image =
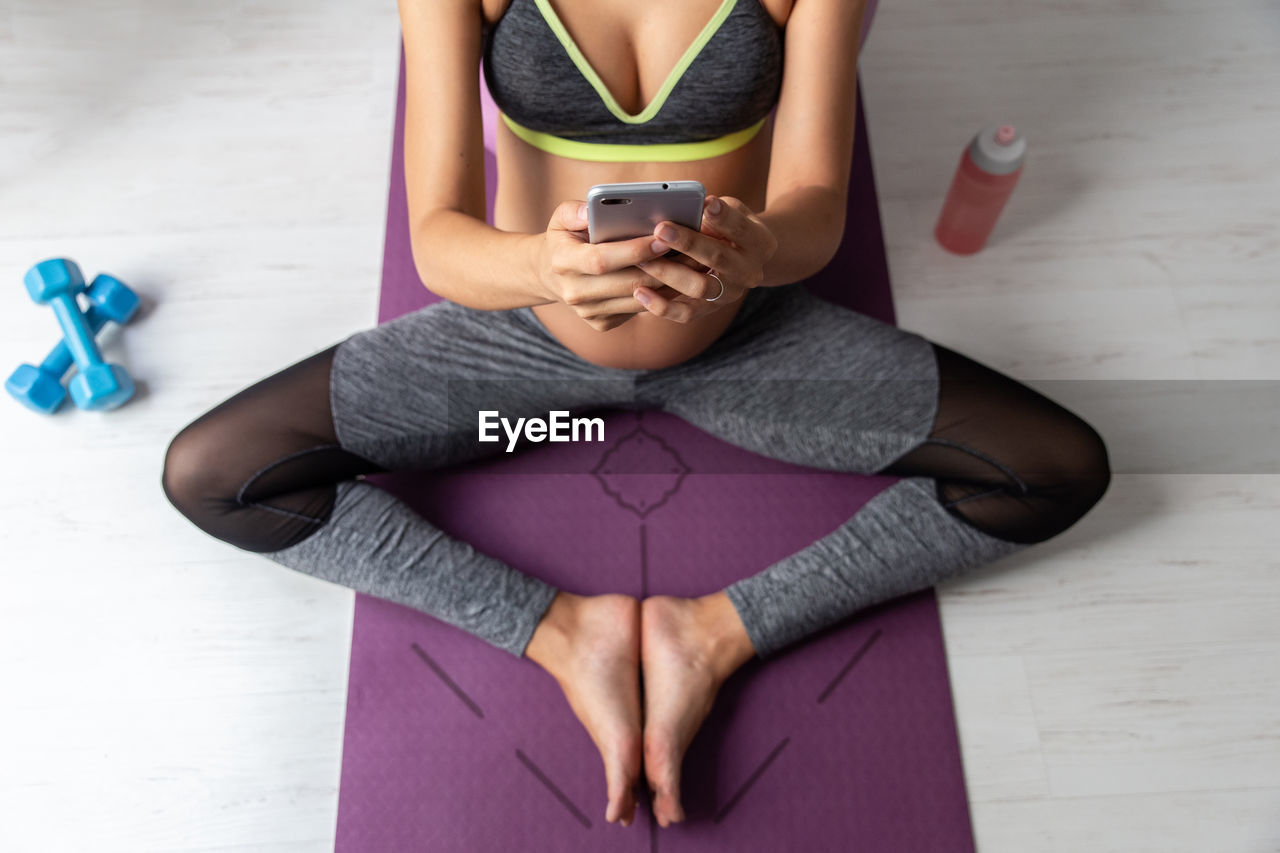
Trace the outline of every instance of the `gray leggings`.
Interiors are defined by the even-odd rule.
[[[478,442],[477,411],[494,409],[509,420],[621,407],[664,410],[721,439],[768,457],[832,471],[897,474],[902,476],[828,536],[725,589],[761,658],[875,603],[921,589],[1058,533],[1078,519],[1105,491],[1109,475],[1104,445],[1089,425],[1027,387],[912,333],[818,299],[795,285],[753,290],[725,333],[696,358],[655,371],[605,368],[578,358],[550,335],[529,309],[483,312],[444,301],[358,334],[230,398],[175,437],[166,459],[164,487],[171,501],[203,530],[294,569],[418,609],[520,656],[557,589],[447,535],[390,494],[355,476],[375,470],[427,469],[503,452],[508,441]]]

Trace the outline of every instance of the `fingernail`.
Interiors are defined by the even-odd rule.
[[[588,211],[587,204],[583,203],[584,204],[580,204],[578,211],[578,218],[584,221],[588,219]]]
[[[713,215],[720,213],[722,205],[720,199],[717,197],[711,196],[707,206],[707,211]]]
[[[633,293],[634,298],[643,305],[647,307],[651,302],[651,297],[645,292],[637,288]]]
[[[657,237],[670,243],[675,241],[678,235],[674,227],[664,224],[658,228],[656,235]]]
[[[659,240],[655,240],[651,242],[651,250],[655,253],[662,253],[667,250],[668,246]]]

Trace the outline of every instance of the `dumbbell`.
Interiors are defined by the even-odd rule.
[[[105,363],[75,297],[86,289],[79,266],[69,259],[50,259],[35,265],[24,275],[24,283],[31,298],[38,303],[51,305],[62,330],[64,341],[78,369],[69,384],[70,395],[78,408],[92,410],[110,410],[126,402],[134,393],[134,384],[126,370],[120,366]]]
[[[61,380],[74,361],[65,341],[61,339],[39,366],[24,364],[17,368],[5,383],[6,390],[16,399],[32,410],[50,415],[60,408],[67,395]],[[85,315],[88,328],[94,336],[110,321],[122,325],[128,322],[138,310],[140,301],[136,293],[114,277],[100,273],[88,288],[87,296],[91,303]]]

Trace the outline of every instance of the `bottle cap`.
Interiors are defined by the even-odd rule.
[[[970,156],[976,165],[985,172],[995,175],[1009,174],[1018,170],[1023,164],[1027,147],[1025,137],[1021,136],[1012,124],[986,126],[974,138],[969,149]]]

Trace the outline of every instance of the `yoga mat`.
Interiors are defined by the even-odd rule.
[[[604,823],[604,775],[598,754],[552,679],[538,668],[417,611],[362,594],[356,599],[336,846],[341,853],[377,851],[972,851],[973,843],[939,619],[932,590],[871,609],[765,663],[751,661],[725,685],[684,763],[685,824],[659,829],[643,800],[636,822],[629,828]],[[446,531],[519,568],[577,593],[704,594],[763,568],[833,530],[893,479],[822,472],[768,460],[725,444],[668,415],[619,411],[608,414],[603,445],[542,445],[532,451],[438,471],[371,476]],[[807,286],[822,297],[892,322],[893,313],[865,125],[859,112],[845,239],[838,257]],[[437,300],[419,283],[410,255],[402,163],[404,84],[402,63],[391,182],[380,322]],[[628,468],[665,474],[619,475]]]

